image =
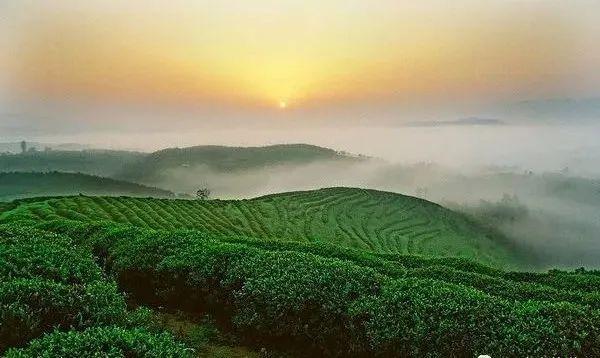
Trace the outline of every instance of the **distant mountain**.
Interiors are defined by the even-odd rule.
[[[523,101],[501,105],[497,110],[499,114],[517,118],[530,119],[540,119],[563,120],[577,119],[581,120],[600,119],[600,98],[575,99],[565,98],[558,98],[554,99],[538,100]]]
[[[53,172],[45,173],[33,173],[16,172],[12,173],[0,173],[0,201],[5,201],[22,198],[45,196],[51,196],[74,195],[82,194],[87,195],[99,195],[145,197],[167,198],[174,197],[173,193],[169,191],[128,182],[101,177],[82,174]]]
[[[143,153],[123,151],[95,150],[73,151],[55,150],[47,151],[34,151],[21,154],[0,154],[0,172],[11,172],[15,171],[28,172],[47,172],[54,171],[82,173],[110,177],[121,171],[124,167],[132,164],[142,159],[147,154]]]
[[[443,120],[425,121],[411,122],[406,125],[416,127],[427,127],[450,126],[462,126],[485,125],[503,125],[506,123],[504,121],[497,119],[489,118],[471,117],[462,118],[453,120]]]

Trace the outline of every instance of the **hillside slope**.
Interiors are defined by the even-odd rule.
[[[330,188],[318,190],[271,195],[248,200],[227,200],[196,201],[101,197],[67,197],[17,203],[0,215],[0,222],[23,220],[43,221],[67,218],[82,221],[110,221],[157,229],[196,229],[224,235],[241,235],[267,239],[312,242],[325,242],[382,253],[402,253],[444,256],[465,257],[500,266],[515,264],[515,256],[502,240],[468,220],[464,216],[427,201],[394,193],[350,188]]]
[[[13,172],[11,173],[0,173],[0,201],[6,201],[15,199],[40,196],[78,195],[76,194],[93,195],[117,195],[134,196],[171,197],[175,196],[172,192],[160,189],[123,181],[77,173],[62,173],[58,172],[36,173]]]

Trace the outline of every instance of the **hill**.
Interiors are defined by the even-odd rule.
[[[12,172],[16,171],[25,172],[46,172],[53,171],[83,173],[108,177],[112,177],[126,166],[131,165],[147,155],[143,153],[124,151],[94,150],[74,151],[66,151],[50,150],[48,151],[35,151],[22,154],[0,154],[0,172]]]
[[[221,200],[199,201],[80,196],[16,202],[12,205],[13,209],[0,214],[0,222],[31,220],[36,222],[60,219],[72,219],[85,222],[92,222],[105,220],[142,227],[157,229],[194,229],[221,235],[241,235],[265,239],[307,242],[324,242],[381,253],[397,253],[464,257],[499,266],[513,265],[516,261],[515,255],[502,239],[468,220],[462,215],[427,201],[394,193],[350,188],[332,188],[318,190],[271,195],[248,200]]]
[[[80,151],[60,150],[29,151],[21,154],[0,153],[0,172],[48,172],[52,171],[81,173],[128,181],[167,189],[178,192],[194,193],[199,187],[208,187],[219,195],[231,195],[236,193],[236,188],[249,186],[249,192],[266,183],[256,175],[268,176],[267,168],[274,170],[286,170],[293,167],[315,163],[337,163],[350,164],[365,158],[316,146],[304,144],[287,144],[258,147],[194,146],[196,147],[166,149],[151,153],[105,150],[84,150]],[[243,172],[250,177],[240,176]],[[239,174],[232,177],[232,173]]]
[[[153,183],[164,179],[164,174],[171,170],[193,168],[203,166],[216,171],[225,172],[237,171],[286,164],[304,164],[316,161],[331,160],[356,160],[356,157],[343,154],[331,149],[305,144],[284,144],[259,147],[199,146],[184,148],[173,148],[161,150],[148,155],[134,164],[125,168],[118,176],[123,179],[146,183]]]
[[[507,103],[495,106],[498,113],[516,118],[532,120],[555,120],[565,122],[597,120],[600,116],[600,98],[596,97],[576,99],[575,98],[558,98],[534,100],[522,101]]]
[[[138,184],[101,177],[76,173],[62,173],[58,172],[38,173],[10,172],[12,173],[0,173],[0,201],[6,201],[15,199],[39,196],[51,196],[74,195],[80,194],[87,195],[121,195],[138,197],[143,196],[161,197],[165,198],[175,196],[172,192],[156,188],[145,186]]]

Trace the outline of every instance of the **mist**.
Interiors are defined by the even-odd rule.
[[[144,125],[129,120],[127,127],[94,126],[72,127],[73,132],[25,131],[0,133],[0,141],[17,142],[23,140],[47,143],[79,143],[88,147],[135,150],[149,152],[164,148],[203,145],[256,146],[284,143],[307,143],[371,157],[357,162],[324,161],[300,165],[287,165],[223,172],[207,166],[171,168],[160,174],[161,179],[146,184],[191,195],[200,187],[210,188],[213,199],[248,198],[274,193],[337,186],[346,186],[386,190],[420,197],[466,213],[484,224],[500,231],[519,247],[534,253],[539,266],[600,267],[600,144],[598,140],[600,125],[577,116],[555,120],[530,119],[523,120],[482,113],[475,116],[457,113],[435,116],[421,113],[412,120],[394,120],[394,116],[384,116],[382,120],[371,120],[361,123],[359,114],[349,115],[347,123],[340,120],[303,120],[288,116],[261,118],[249,114],[245,121],[235,116],[227,117],[221,121],[207,119],[195,123],[191,115],[177,118],[168,125],[163,121],[151,121],[158,114],[148,115],[149,123]],[[525,209],[516,217],[499,219],[490,214],[490,206],[500,205],[504,195],[515,196]]]
[[[576,157],[580,153],[573,142],[573,150],[560,152],[561,146],[550,148],[543,153],[532,152],[528,159],[522,149],[517,161],[507,162],[500,159],[509,149],[499,149],[494,153],[482,153],[478,158],[464,158],[464,162],[458,164],[457,157],[446,165],[430,162],[416,162],[414,158],[404,158],[404,163],[372,157],[354,161],[327,160],[298,165],[277,165],[246,170],[220,171],[206,165],[171,169],[162,173],[160,180],[146,183],[178,192],[192,194],[200,187],[210,188],[213,198],[226,199],[249,198],[273,193],[341,186],[368,188],[396,192],[429,200],[464,213],[483,225],[501,232],[519,248],[531,254],[537,267],[600,267],[600,176],[590,168],[594,168],[589,160],[594,152],[591,146],[589,156]],[[387,148],[400,148],[409,144],[404,143]],[[482,161],[495,156],[494,161]],[[547,159],[540,164],[539,158]],[[536,163],[528,168],[527,163]],[[366,143],[373,146],[375,142]]]
[[[485,166],[507,166],[536,171],[558,171],[568,167],[572,174],[583,176],[595,176],[600,174],[600,143],[596,140],[600,130],[599,124],[555,124],[551,125],[537,124],[475,125],[416,127],[398,125],[392,126],[349,124],[312,125],[293,123],[281,123],[267,128],[249,119],[244,126],[228,125],[201,126],[200,128],[143,130],[136,132],[125,130],[91,130],[74,134],[0,136],[0,141],[16,141],[24,139],[41,142],[84,143],[98,148],[129,149],[152,151],[164,148],[200,145],[257,146],[282,143],[306,143],[380,158],[393,163],[409,164],[423,162],[430,162],[462,170]]]

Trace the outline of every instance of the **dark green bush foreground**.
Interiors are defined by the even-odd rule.
[[[143,311],[131,312],[127,311],[124,297],[118,290],[114,281],[105,279],[101,269],[95,262],[90,250],[78,246],[68,237],[17,226],[1,226],[0,231],[0,353],[10,347],[21,347],[27,345],[30,340],[57,329],[64,330],[113,325],[125,327],[138,326],[148,320]],[[65,351],[60,354],[55,354],[61,346],[68,350],[72,348],[73,335],[57,335],[43,339],[26,351],[24,355],[14,350],[12,356],[94,356],[82,353],[93,352],[94,346],[82,346],[81,350]],[[98,334],[92,333],[82,337],[106,337],[101,329]],[[104,352],[105,346],[98,346],[98,354]]]
[[[218,323],[251,345],[290,349],[307,355],[472,356],[487,354],[494,356],[600,356],[600,307],[598,277],[595,273],[554,272],[543,274],[507,273],[464,260],[424,258],[414,256],[382,255],[322,244],[290,243],[233,237],[218,237],[195,231],[158,231],[105,224],[92,224],[58,221],[43,224],[38,227],[70,237],[75,246],[92,253],[108,275],[138,303],[178,309],[199,316],[208,312],[217,319]],[[103,318],[98,321],[105,325],[111,319]]]
[[[137,197],[174,197],[175,195],[169,191],[124,181],[117,180],[109,178],[78,173],[55,172],[0,172],[0,201],[7,201],[22,198],[38,197],[42,196],[75,195],[81,194],[90,195],[125,195]]]
[[[65,332],[56,332],[32,341],[26,348],[9,350],[6,355],[7,358],[50,357],[72,358],[89,357],[129,357],[168,358],[191,357],[192,353],[181,344],[174,341],[172,336],[165,333],[159,334],[149,332],[143,329],[125,329],[117,327],[90,328],[82,332],[73,331]]]
[[[73,286],[60,284],[52,281],[39,279],[17,279],[0,283],[0,350],[12,346],[19,346],[24,344],[30,339],[35,337],[56,327],[66,329],[71,327],[82,328],[106,324],[123,323],[126,313],[124,300],[113,284],[99,282],[81,286],[77,285]]]

